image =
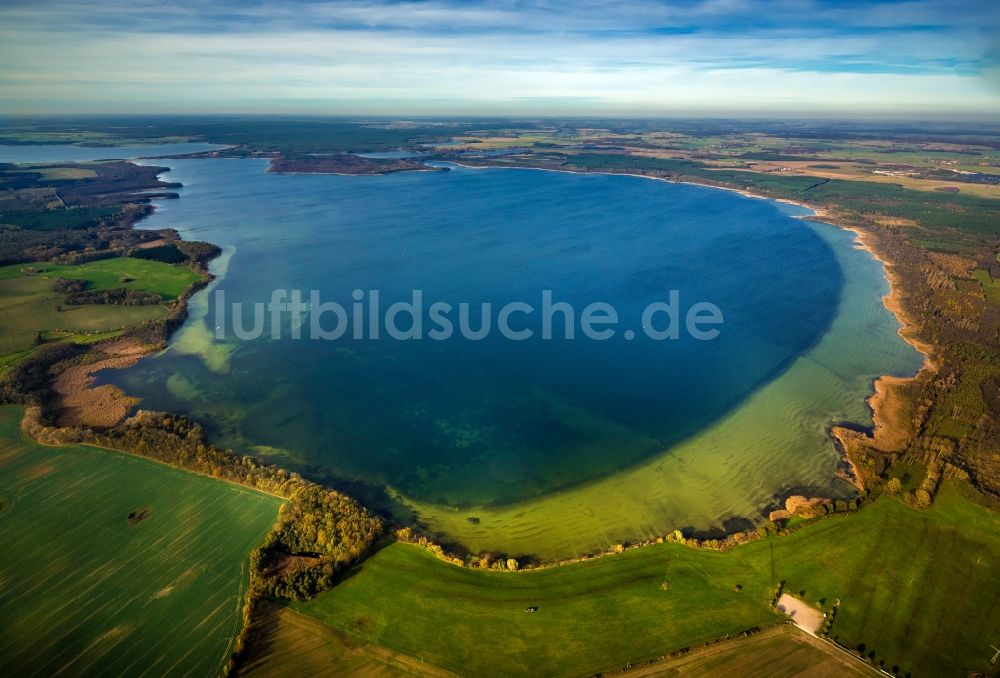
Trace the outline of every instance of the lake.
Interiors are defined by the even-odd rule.
[[[177,227],[186,238],[215,242],[226,252],[213,266],[220,280],[192,301],[191,316],[165,353],[101,378],[143,398],[142,408],[183,412],[203,422],[215,441],[301,471],[468,546],[557,557],[675,527],[722,528],[740,518],[758,521],[769,502],[788,488],[845,495],[850,489],[833,477],[839,460],[825,431],[835,421],[865,422],[864,399],[878,373],[914,373],[920,357],[897,337],[895,321],[879,302],[886,289],[880,265],[853,246],[850,233],[793,218],[805,210],[715,189],[631,177],[501,169],[467,169],[358,177],[266,174],[266,160],[161,160],[173,168],[166,179],[184,183],[180,200],[162,201],[143,227]],[[318,304],[297,321],[283,313],[260,337],[238,339],[230,327],[234,315],[252,327],[254,304],[268,303],[275,290],[298,290],[346,309],[348,317],[377,291],[381,310],[421,292],[424,303],[469,304],[472,327],[479,327],[481,310],[521,302],[509,325],[537,332],[516,341],[495,330],[480,339],[402,340],[348,331],[335,340],[305,337]],[[610,339],[565,338],[566,313],[554,313],[553,337],[543,338],[540,326],[545,291],[578,322],[588,304],[604,302],[621,318]],[[674,338],[655,340],[646,332],[666,327],[668,313],[643,319],[644,309],[677,298],[680,324],[692,304],[711,303],[723,317],[716,338],[704,341],[683,330]],[[739,425],[760,399],[795,399]],[[803,384],[803,366],[825,361],[822,377]]]

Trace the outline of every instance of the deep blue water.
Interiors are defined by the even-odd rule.
[[[357,177],[266,174],[266,160],[174,160],[168,180],[184,182],[180,200],[163,202],[145,226],[180,228],[186,238],[215,242],[233,253],[219,287],[228,302],[267,302],[275,288],[313,290],[351,310],[352,290],[380,290],[383,308],[420,288],[426,301],[479,304],[524,301],[537,307],[533,315],[513,317],[515,329],[540,316],[542,289],[581,312],[590,302],[610,302],[622,319],[613,340],[564,340],[557,321],[554,340],[509,341],[494,333],[479,342],[457,337],[444,341],[354,340],[349,333],[337,341],[291,339],[287,320],[280,340],[224,341],[202,352],[218,356],[220,346],[232,352],[227,363],[173,350],[104,378],[145,399],[143,408],[184,411],[206,422],[218,440],[265,454],[288,454],[279,460],[315,476],[389,484],[418,499],[455,505],[512,502],[611,473],[663,450],[713,422],[779,373],[823,335],[837,311],[844,278],[828,244],[772,203],[707,188],[626,177],[494,169]],[[715,304],[725,316],[717,340],[649,340],[638,322],[647,303],[667,300],[670,290],[678,290],[682,312],[700,300]],[[194,321],[214,330],[218,318],[214,294],[207,294],[208,318]],[[624,339],[624,329],[638,331],[635,340]]]

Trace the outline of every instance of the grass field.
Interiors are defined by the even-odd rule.
[[[40,272],[29,276],[21,271],[29,265],[21,264],[0,267],[0,369],[26,355],[35,344],[37,331],[46,341],[67,339],[82,342],[166,316],[167,310],[161,305],[130,306],[111,304],[94,304],[71,306],[63,304],[63,295],[53,291],[54,281],[57,277],[86,280],[90,290],[124,288],[157,293],[168,299],[174,299],[199,279],[198,274],[184,266],[166,264],[158,261],[119,257],[79,265],[65,266],[42,263],[29,266]]]
[[[20,408],[0,408],[0,540],[3,544],[0,581],[0,675],[218,675],[227,659],[230,641],[239,630],[248,556],[276,520],[280,499],[115,452],[85,447],[48,448],[24,441],[19,437]],[[130,521],[129,514],[147,517]]]
[[[699,553],[682,547],[668,550],[656,548],[642,549],[586,563],[520,574],[484,572],[447,565],[416,546],[395,543],[368,560],[358,572],[326,594],[293,608],[322,620],[349,636],[386,646],[463,675],[581,675],[623,667],[631,661],[653,658],[673,650],[776,621],[781,618],[767,607],[770,583],[735,559],[719,553]],[[660,588],[666,579],[669,589]]]
[[[768,604],[777,581],[786,580],[786,590],[829,609],[837,598],[842,602],[831,634],[846,646],[857,649],[890,672],[896,666],[900,675],[961,676],[973,671],[989,671],[990,645],[1000,639],[1000,585],[993,566],[1000,557],[1000,517],[963,499],[953,485],[943,485],[934,508],[920,513],[893,499],[882,499],[858,514],[827,519],[784,537],[750,544],[724,554],[668,544],[632,550],[616,556],[534,572],[500,573],[460,568],[438,560],[418,547],[398,543],[381,550],[333,590],[295,608],[354,638],[383,645],[450,670],[479,675],[586,674],[621,667],[776,620]]]
[[[163,305],[131,306],[101,304],[97,305],[63,306],[63,296],[53,290],[53,280],[41,277],[22,277],[0,279],[0,357],[24,351],[34,345],[36,332],[46,333],[56,331],[73,335],[90,335],[109,332],[165,317],[167,312]]]
[[[199,275],[186,266],[166,264],[158,261],[123,257],[118,257],[74,265],[66,266],[43,263],[30,265],[35,269],[43,272],[39,275],[49,278],[79,279],[88,281],[87,289],[98,290],[121,288],[157,293],[168,299],[174,299],[181,295],[185,289],[199,280]],[[24,263],[0,268],[0,280],[20,276]]]
[[[263,601],[249,640],[249,655],[236,675],[257,678],[296,676],[328,676],[368,678],[390,678],[401,674],[438,677],[454,675],[423,663],[419,659],[399,654],[365,642],[352,640],[315,619],[274,603]]]
[[[43,179],[52,180],[71,180],[89,178],[94,178],[98,176],[95,170],[84,167],[54,167],[42,165],[37,166],[33,165],[26,165],[22,171],[25,172],[36,172],[41,174]]]
[[[771,627],[748,637],[728,640],[673,658],[636,668],[625,675],[629,678],[643,678],[688,676],[695,677],[711,676],[715,678],[771,678],[777,676],[807,676],[811,678],[860,678],[880,675],[874,668],[823,640],[812,638],[788,624]]]
[[[994,280],[986,269],[977,269],[972,272],[976,280],[980,283],[986,300],[991,303],[1000,304],[1000,280]]]

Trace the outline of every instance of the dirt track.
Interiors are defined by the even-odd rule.
[[[783,612],[791,618],[794,624],[811,635],[815,635],[822,627],[825,618],[822,613],[799,599],[785,593],[779,599],[777,605],[778,610]]]

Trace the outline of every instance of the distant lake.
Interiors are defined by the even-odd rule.
[[[0,145],[0,163],[32,163],[69,161],[82,162],[100,160],[145,158],[169,155],[179,155],[221,149],[225,146],[203,143],[177,143],[173,144],[162,144],[89,147],[70,145]]]
[[[918,356],[895,336],[895,323],[878,301],[884,285],[877,263],[851,247],[849,234],[791,218],[795,209],[714,189],[628,177],[498,169],[356,177],[265,174],[266,160],[171,160],[168,179],[184,183],[180,200],[163,202],[143,226],[179,228],[186,238],[219,243],[227,254],[214,265],[221,281],[192,302],[192,316],[164,354],[102,377],[143,398],[142,408],[185,412],[205,423],[215,440],[351,490],[371,501],[391,497],[465,543],[489,543],[489,533],[463,515],[515,514],[519,505],[563,498],[647,463],[672,468],[670,449],[714,430],[759,392],[816,351],[846,308],[867,329],[860,363],[848,359],[829,385],[815,384],[816,403],[804,391],[798,418],[804,430],[744,432],[743,475],[722,467],[706,445],[701,467],[695,451],[658,489],[635,487],[653,514],[702,528],[728,515],[749,515],[780,490],[791,486],[845,492],[832,477],[837,458],[823,431],[829,424],[863,412],[863,400],[876,374],[916,370]],[[246,318],[255,302],[268,302],[275,288],[312,290],[350,310],[353,290],[380,290],[382,309],[420,289],[429,303],[528,302],[540,308],[542,289],[579,312],[591,302],[608,302],[622,318],[617,336],[609,341],[565,340],[558,325],[555,338],[511,341],[494,333],[481,340],[411,341],[344,337],[334,341],[291,339],[291,327],[253,341],[211,338],[218,320],[215,291],[243,305]],[[640,319],[647,304],[667,299],[677,289],[682,312],[697,302],[711,302],[725,314],[718,338],[701,342],[683,332],[676,340],[654,341],[643,334]],[[868,289],[845,300],[845,264],[858,267]],[[591,545],[599,533],[580,534],[572,548]],[[775,437],[766,452],[755,448],[760,434]],[[604,524],[604,535],[631,530],[629,525]],[[542,551],[541,542],[528,540],[522,548]],[[771,475],[763,479],[752,469],[758,463]],[[626,327],[638,332],[634,341],[621,336]]]

